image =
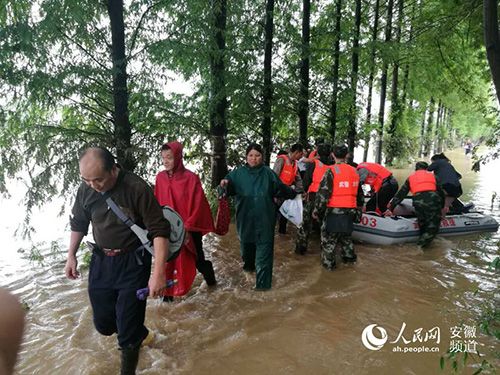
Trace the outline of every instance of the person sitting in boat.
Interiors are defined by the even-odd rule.
[[[357,169],[360,179],[360,185],[366,184],[370,186],[372,195],[365,206],[366,212],[371,212],[376,211],[379,215],[386,211],[388,202],[391,200],[398,190],[398,182],[393,176],[391,171],[377,163],[364,162],[357,165]]]
[[[321,262],[323,267],[332,271],[336,265],[336,250],[340,249],[343,263],[354,263],[358,257],[355,252],[351,235],[353,228],[353,222],[360,222],[364,197],[356,169],[346,164],[345,160],[348,150],[345,145],[335,146],[333,152],[335,164],[328,168],[322,179],[317,193],[316,193],[312,215],[315,220],[321,220]]]
[[[429,166],[426,162],[420,161],[415,164],[415,171],[406,180],[389,204],[388,209],[385,215],[392,215],[394,210],[405,198],[410,191],[413,196],[413,205],[419,226],[420,234],[417,244],[423,248],[428,247],[439,231],[441,216],[441,211],[444,201],[444,192],[439,184],[435,175],[427,170]]]
[[[279,155],[278,156],[273,167],[273,171],[278,175],[280,179],[285,185],[289,186],[293,185],[294,189],[297,193],[302,193],[304,190],[301,176],[298,169],[298,165],[297,161],[302,158],[304,152],[302,144],[296,143],[291,146],[289,154]],[[278,232],[282,234],[286,234],[286,229],[287,219],[280,214],[278,219],[279,223],[279,227]]]
[[[431,156],[431,163],[427,170],[434,172],[445,193],[444,211],[445,215],[453,204],[454,207],[454,211],[460,211],[463,206],[457,199],[463,194],[460,180],[462,177],[455,169],[448,158],[442,153]]]
[[[308,163],[306,169],[303,180],[304,188],[307,192],[304,201],[303,221],[302,225],[298,228],[297,233],[295,253],[303,255],[307,252],[308,240],[309,235],[312,230],[313,222],[311,215],[316,193],[317,193],[320,183],[325,173],[333,162],[331,155],[331,146],[328,144],[323,144],[318,146],[317,151],[320,159],[315,159],[313,163]]]

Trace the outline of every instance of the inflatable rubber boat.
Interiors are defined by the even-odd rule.
[[[417,242],[419,235],[419,229],[417,220],[412,214],[413,210],[411,199],[405,199],[402,204],[397,207],[395,211],[395,216],[389,217],[384,217],[374,213],[364,213],[360,223],[354,225],[352,236],[354,240],[361,242],[380,245],[389,245],[408,242]],[[456,236],[484,232],[496,232],[499,226],[498,222],[492,217],[473,210],[470,204],[464,212],[447,214],[441,221],[440,229],[438,235],[443,236]]]

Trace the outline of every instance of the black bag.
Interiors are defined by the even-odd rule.
[[[326,218],[326,228],[328,233],[332,233],[351,234],[353,230],[353,221],[350,214],[329,214]]]

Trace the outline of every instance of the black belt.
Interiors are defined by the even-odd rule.
[[[128,252],[128,250],[124,249],[113,249],[103,248],[102,250],[105,256],[115,256],[124,254]]]

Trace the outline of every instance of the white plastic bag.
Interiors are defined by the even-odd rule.
[[[302,226],[303,216],[303,208],[302,197],[299,193],[294,199],[285,200],[281,206],[279,210],[282,215],[288,220],[298,227]]]

